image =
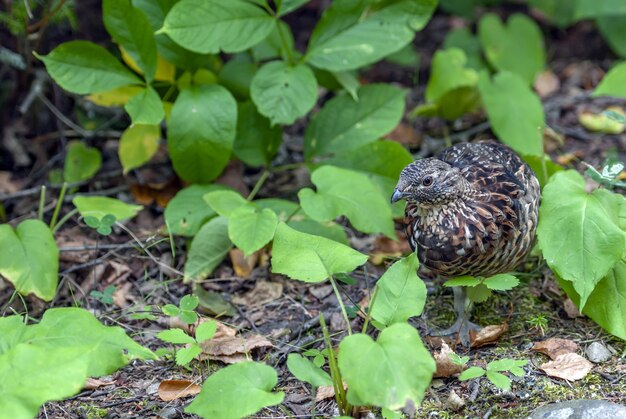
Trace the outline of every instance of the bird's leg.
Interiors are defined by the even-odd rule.
[[[480,331],[481,327],[473,323],[469,320],[471,316],[471,311],[473,307],[473,304],[467,296],[467,291],[466,287],[453,287],[454,301],[454,306],[457,317],[456,320],[451,327],[443,330],[437,330],[430,332],[430,335],[435,336],[450,336],[454,338],[458,336],[463,346],[468,347],[470,346],[470,337],[469,332],[472,330]]]

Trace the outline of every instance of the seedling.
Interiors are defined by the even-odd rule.
[[[199,301],[196,296],[188,295],[184,295],[181,299],[178,307],[172,304],[167,304],[161,308],[165,315],[172,317],[179,317],[181,321],[187,324],[191,324],[195,323],[198,319],[195,309],[198,305]]]
[[[528,360],[516,360],[508,358],[490,362],[485,369],[475,366],[469,368],[462,372],[458,378],[461,381],[465,381],[481,377],[486,375],[487,379],[498,388],[509,392],[511,388],[511,380],[500,372],[509,372],[515,376],[520,377],[524,375],[524,371],[521,367],[525,366],[528,362]],[[467,357],[460,358],[455,361],[452,356],[450,356],[451,360],[456,363],[469,358]],[[463,365],[466,363],[462,363],[458,365]]]
[[[188,345],[177,350],[175,358],[177,364],[183,366],[188,364],[197,356],[202,352],[201,343],[210,340],[214,335],[217,329],[217,322],[213,320],[199,324],[195,331],[195,337],[191,336],[181,329],[175,328],[163,331],[157,334],[157,338],[161,339],[162,341],[178,345]]]
[[[116,289],[114,285],[108,285],[102,292],[100,291],[94,290],[90,292],[90,296],[101,302],[103,304],[108,305],[113,304],[113,294]]]
[[[104,236],[111,234],[113,225],[116,221],[116,217],[112,214],[108,214],[99,219],[93,216],[86,216],[84,219],[85,223],[90,227],[96,230],[100,234]]]
[[[626,182],[622,181],[617,178],[622,172],[625,166],[623,162],[622,163],[613,152],[603,163],[601,171],[599,171],[587,163],[583,162],[587,167],[585,174],[593,180],[603,186],[609,189],[612,189],[616,187],[622,188],[626,188]]]
[[[539,330],[540,331],[542,336],[546,335],[545,334],[545,330],[547,329],[548,325],[548,319],[543,315],[539,314],[527,320],[527,323],[532,327]]]

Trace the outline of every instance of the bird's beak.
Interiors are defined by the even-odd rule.
[[[391,202],[392,204],[400,200],[405,198],[407,195],[406,193],[399,190],[397,189],[399,188],[395,188],[393,193],[391,197]]]

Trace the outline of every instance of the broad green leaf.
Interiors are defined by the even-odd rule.
[[[515,368],[515,367],[519,367],[527,365],[528,361],[526,360],[518,360],[507,358],[503,359],[490,362],[487,366],[487,371],[509,371]]]
[[[282,61],[273,61],[262,66],[253,77],[251,85],[251,97],[261,114],[269,118],[272,124],[291,124],[298,118],[303,116],[313,108],[317,99],[317,84],[314,74],[308,66],[301,64],[292,67]]]
[[[45,56],[35,55],[43,61],[51,77],[64,89],[77,94],[85,94],[101,92],[132,84],[137,84],[142,81],[131,71],[120,63],[114,56],[101,46],[85,41],[71,41],[60,45]]]
[[[479,284],[472,287],[467,288],[467,298],[472,302],[476,303],[480,303],[486,301],[493,293],[487,286],[483,284]]]
[[[244,100],[249,99],[250,95],[250,86],[253,78],[258,68],[258,64],[242,60],[231,59],[220,69],[218,80],[220,84],[228,89],[236,98]]]
[[[326,155],[353,149],[376,140],[381,136],[391,132],[400,121],[404,113],[406,92],[399,88],[390,85],[378,84],[372,84],[360,88],[357,93],[358,101],[347,94],[340,95],[327,102],[324,107],[316,116],[308,126],[305,135],[305,155],[307,159],[317,156]]]
[[[124,108],[131,118],[133,124],[157,125],[161,123],[165,115],[163,105],[157,92],[150,86],[148,87],[133,97],[125,104]]]
[[[250,255],[264,246],[272,240],[278,221],[276,214],[271,209],[263,209],[259,211],[250,211],[245,207],[241,207],[234,211],[229,218],[228,229],[229,239],[240,249],[244,252],[244,256]]]
[[[578,0],[574,3],[577,3],[576,14],[575,13],[576,20],[602,16],[607,16],[626,15],[626,3],[620,0]]]
[[[291,278],[307,282],[321,282],[338,273],[350,272],[367,261],[367,256],[347,246],[323,237],[302,233],[280,222],[276,229],[272,251],[272,272],[286,275]]]
[[[46,301],[52,300],[55,296],[58,280],[59,250],[49,227],[39,220],[26,220],[17,225],[15,230],[8,224],[0,224],[0,275],[13,284],[16,290],[23,295],[33,294]]]
[[[385,60],[396,65],[412,69],[418,68],[421,57],[413,44],[409,44],[401,49],[385,57]]]
[[[211,218],[215,216],[216,212],[209,206],[203,198],[209,192],[226,189],[223,185],[212,184],[210,185],[191,185],[179,191],[168,204],[164,213],[165,220],[171,234],[186,236],[190,237],[195,235],[202,225]]]
[[[483,368],[472,366],[465,370],[460,374],[458,378],[460,381],[464,381],[484,376],[486,372]]]
[[[308,359],[298,354],[292,353],[288,355],[287,366],[289,370],[298,380],[303,381],[311,385],[312,387],[317,388],[323,386],[332,386],[332,380],[328,373],[323,370]]]
[[[220,293],[206,290],[198,283],[194,283],[193,292],[199,299],[199,305],[203,313],[218,317],[225,316],[234,316],[237,312],[234,306],[227,301]]]
[[[500,373],[488,370],[487,369],[486,375],[490,382],[500,389],[507,391],[511,391],[511,383],[510,379],[506,376]]]
[[[101,220],[104,217],[109,214],[115,216],[116,220],[121,221],[132,218],[144,207],[137,205],[131,205],[117,199],[101,196],[77,196],[72,201],[82,217],[92,216]]]
[[[352,71],[344,71],[342,72],[335,72],[331,73],[340,85],[353,99],[353,100],[358,101],[358,91],[361,86],[359,79],[357,77],[356,72]]]
[[[259,114],[254,105],[250,102],[239,103],[238,110],[237,132],[233,148],[234,155],[249,166],[260,166],[269,165],[276,154],[282,141],[282,130],[280,126],[271,126],[270,121],[266,118]]]
[[[224,87],[216,85],[200,85],[183,89],[174,103],[168,125],[168,144],[170,156],[175,170],[180,177],[189,182],[202,183],[210,182],[220,174],[228,162],[235,137],[237,118],[237,112],[236,101]]]
[[[428,21],[436,6],[436,0],[406,0],[383,3],[377,8],[371,7],[371,1],[335,0],[325,11],[312,34],[305,57],[309,63],[319,68],[334,71],[343,71],[356,69],[375,62],[403,48],[413,40],[415,31],[422,29]]]
[[[203,225],[193,239],[190,246],[184,271],[185,278],[185,282],[205,279],[221,262],[227,254],[233,244],[228,237],[228,220],[224,217],[217,217],[209,221]]]
[[[331,166],[323,166],[313,172],[311,178],[317,189],[317,193],[308,188],[301,189],[298,194],[301,205],[306,214],[317,221],[330,221],[342,215],[346,215],[354,227],[363,232],[370,233],[381,232],[392,238],[396,238],[391,211],[391,207],[378,188],[366,175],[353,171]]]
[[[157,62],[157,48],[152,28],[148,19],[142,11],[132,6],[130,0],[103,0],[103,22],[107,30],[112,37],[137,64],[144,74],[147,81],[151,82],[154,78],[156,72]]]
[[[203,200],[218,214],[225,217],[230,217],[235,210],[245,205],[250,205],[249,202],[238,193],[231,190],[216,190],[208,193],[203,196]],[[250,209],[252,212],[253,208]]]
[[[132,97],[144,90],[142,87],[129,85],[97,93],[95,93],[85,97],[89,101],[97,105],[107,107],[116,107],[125,105],[130,99]]]
[[[274,198],[266,198],[264,199],[260,199],[253,201],[257,206],[262,209],[267,208],[272,210],[277,216],[280,221],[285,221],[285,222],[289,219],[293,219],[293,217],[296,213],[301,212],[299,205],[295,202],[289,201],[284,199]]]
[[[90,179],[97,173],[101,166],[102,160],[100,152],[97,148],[90,147],[79,141],[71,141],[68,146],[63,172],[63,177],[66,182],[77,182]]]
[[[505,26],[496,14],[490,13],[481,18],[478,28],[478,33],[486,57],[490,64],[500,71],[507,71],[517,74],[529,85],[533,83],[537,74],[544,69],[546,60],[543,37],[540,29],[534,21],[525,15],[519,14],[512,15]]]
[[[415,253],[412,254],[394,263],[382,276],[377,283],[378,293],[374,304],[371,310],[371,314],[374,319],[386,327],[392,324],[405,322],[411,317],[421,315],[425,303],[426,295],[426,287],[424,283],[417,275],[417,270],[419,263]]]
[[[578,1],[566,0],[528,0],[529,5],[540,10],[541,13],[549,17],[550,21],[561,28],[565,28],[575,21],[574,16],[578,5]]]
[[[163,27],[159,32],[166,33],[178,44],[192,51],[200,53],[217,53],[221,51],[228,53],[243,51],[262,41],[274,28],[275,20],[260,7],[245,0],[230,0],[226,2],[218,0],[180,0],[170,11],[165,19]]]
[[[439,117],[447,119],[451,121],[458,118],[464,114],[476,111],[480,104],[481,100],[478,90],[473,86],[466,86],[453,89],[443,94],[437,101],[423,104],[414,109],[411,115],[427,117]]]
[[[593,93],[594,96],[611,96],[626,99],[626,62],[615,65],[604,77],[596,89]]]
[[[491,81],[486,72],[482,72],[479,77],[479,90],[493,130],[500,140],[522,155],[530,155],[539,156],[543,155],[543,131],[545,120],[541,101],[530,89],[520,77],[512,73],[506,72],[497,73]]]
[[[624,260],[617,262],[605,277],[598,282],[589,297],[586,304],[582,310],[583,313],[588,316],[608,332],[626,341],[626,263]],[[571,282],[558,278],[559,283],[576,305],[580,308],[580,298],[578,294],[574,289]]]
[[[283,16],[295,10],[303,5],[310,0],[280,0],[277,2],[279,6],[277,11],[279,16]]]
[[[215,320],[212,320],[201,323],[195,330],[195,335],[197,342],[203,342],[208,340],[212,338],[215,333],[217,329],[217,323]]]
[[[193,344],[189,346],[184,348],[182,348],[177,350],[175,358],[177,365],[186,365],[190,363],[194,358],[202,353],[202,349],[197,344]]]
[[[458,48],[464,51],[466,57],[467,67],[479,71],[485,67],[482,57],[482,49],[479,39],[466,27],[451,29],[447,34],[444,40],[443,47],[446,49]]]
[[[294,39],[293,34],[289,25],[280,19],[277,24],[267,37],[261,42],[253,47],[251,51],[255,62],[259,62],[277,58],[282,58],[287,61],[290,53],[296,54],[294,48]]]
[[[277,385],[277,372],[269,366],[255,362],[242,362],[221,369],[209,376],[203,384],[201,392],[184,411],[188,413],[194,413],[205,418],[237,419],[254,414],[264,407],[280,404],[285,396],[283,392],[273,393],[272,389]]]
[[[347,399],[353,406],[372,405],[394,410],[404,408],[408,403],[418,407],[436,369],[435,362],[423,344],[416,329],[405,323],[398,323],[390,326],[381,332],[376,343],[366,334],[355,334],[344,338],[340,345],[338,358],[339,368],[348,387]]]
[[[626,253],[626,233],[620,227],[620,205],[625,205],[623,197],[600,188],[590,193],[585,192],[585,183],[583,177],[572,169],[555,174],[543,190],[542,202],[539,211],[538,242],[547,263],[558,276],[573,283],[573,287],[580,296],[580,305],[584,310],[587,300],[600,280],[607,275],[617,262],[621,260]]]
[[[553,174],[565,169],[563,167],[555,163],[551,160],[549,155],[545,154],[542,156],[523,156],[524,161],[527,163],[536,174],[542,188],[546,185],[549,179]],[[545,167],[542,163],[542,158],[545,162]],[[545,168],[545,174],[544,171],[544,166]]]
[[[519,284],[519,279],[513,275],[509,274],[500,274],[487,278],[483,282],[484,285],[491,290],[504,291],[509,290],[515,287]]]
[[[474,287],[480,284],[481,282],[479,278],[468,276],[462,276],[447,280],[443,285],[446,287],[455,287],[459,286]]]
[[[195,340],[181,329],[177,328],[173,328],[166,330],[162,331],[157,334],[156,337],[166,342],[176,344],[191,344],[195,343]]]
[[[179,303],[179,306],[181,310],[186,311],[194,310],[198,305],[199,304],[199,300],[197,296],[191,295],[186,295],[181,298],[181,299]]]
[[[344,228],[336,223],[332,222],[319,222],[306,217],[302,217],[298,216],[288,221],[286,225],[298,231],[309,234],[324,237],[345,245],[349,245]]]
[[[159,125],[150,125],[136,124],[129,127],[124,131],[120,139],[118,151],[118,155],[125,174],[133,169],[141,166],[151,160],[158,150],[161,137],[161,131]]]

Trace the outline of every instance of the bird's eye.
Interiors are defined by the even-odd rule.
[[[433,184],[433,178],[430,176],[425,176],[422,181],[422,185],[427,187]]]

